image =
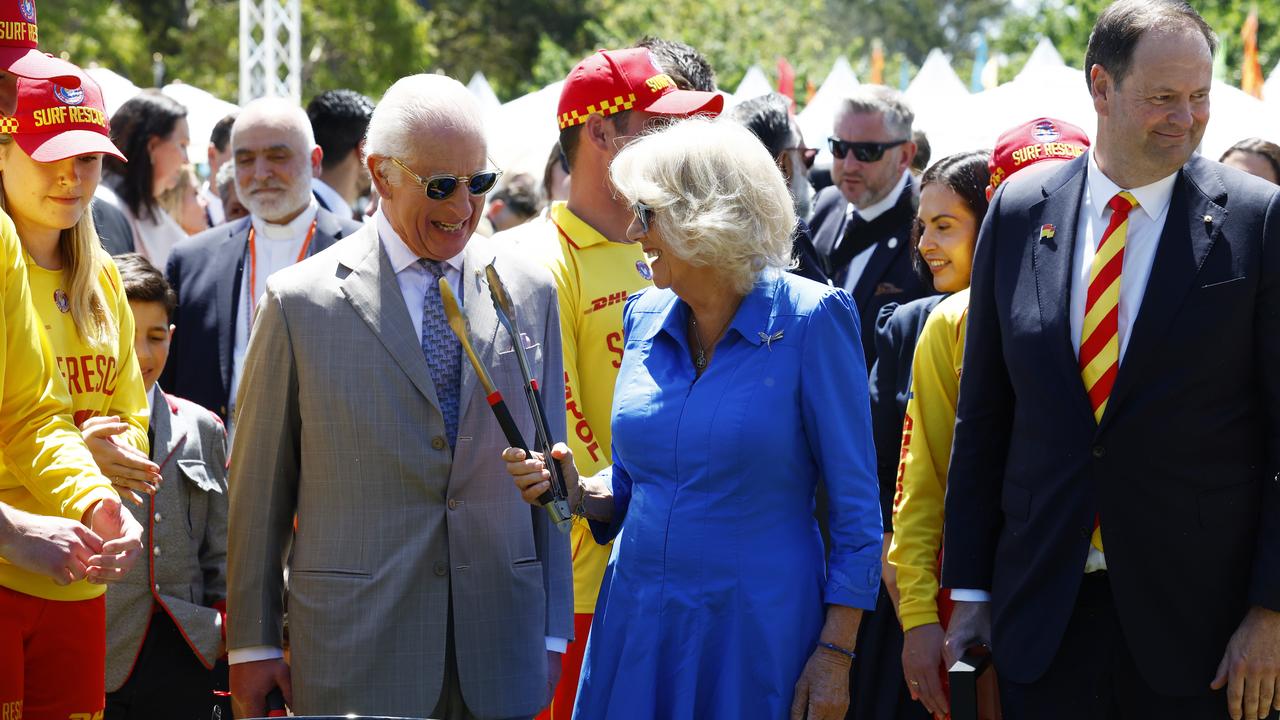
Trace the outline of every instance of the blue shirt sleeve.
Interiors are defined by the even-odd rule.
[[[801,407],[805,433],[829,497],[831,547],[828,562],[828,575],[824,596],[827,603],[871,610],[875,607],[879,588],[882,530],[867,377],[856,311],[848,294],[840,290],[824,297],[809,317],[802,356],[809,359],[801,379]]]

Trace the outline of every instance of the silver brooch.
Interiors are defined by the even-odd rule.
[[[758,335],[767,348],[771,351],[771,342],[779,340],[783,337],[783,331],[780,330],[771,335],[765,332],[758,332]]]

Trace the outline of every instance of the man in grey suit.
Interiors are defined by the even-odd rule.
[[[490,182],[479,108],[462,85],[441,75],[417,75],[400,80],[388,90],[369,124],[365,160],[382,201],[372,223],[335,246],[272,277],[260,305],[240,387],[230,484],[228,641],[232,691],[240,717],[264,715],[264,698],[278,686],[297,714],[361,714],[468,719],[530,717],[548,703],[565,642],[572,638],[572,590],[568,540],[552,527],[544,511],[526,506],[504,471],[500,453],[507,445],[474,374],[444,322],[437,280],[443,274],[461,298],[476,351],[507,398],[521,397],[521,378],[510,338],[499,330],[482,271],[492,261],[514,297],[536,379],[552,394],[564,384],[555,289],[546,271],[473,235]],[[292,660],[286,666],[281,653],[285,559]],[[564,438],[564,416],[559,404],[548,403],[553,437]],[[535,436],[528,412],[514,412],[525,438]]]

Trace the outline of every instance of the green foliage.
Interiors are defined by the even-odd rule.
[[[71,61],[86,66],[93,60],[137,82],[151,76],[151,51],[142,33],[141,24],[118,3],[113,0],[75,0],[39,3],[38,8],[41,47],[47,51],[62,55]]]

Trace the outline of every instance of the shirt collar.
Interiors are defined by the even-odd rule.
[[[1101,220],[1111,198],[1122,190],[1128,190],[1139,203],[1139,209],[1152,219],[1157,220],[1164,216],[1170,204],[1177,175],[1177,171],[1159,180],[1138,188],[1122,188],[1103,173],[1097,165],[1091,149],[1088,154],[1088,166],[1086,179],[1090,195],[1092,211],[1096,219]]]
[[[392,267],[397,275],[409,268],[416,266],[421,258],[407,246],[392,226],[380,207],[373,216],[380,239],[386,251]],[[462,272],[465,250],[444,261],[447,265],[458,272]]]
[[[580,249],[610,241],[593,227],[569,210],[565,201],[557,201],[550,206],[549,215],[552,221],[573,246]]]
[[[300,240],[306,236],[312,222],[316,219],[319,207],[314,197],[309,195],[309,202],[306,208],[300,214],[287,224],[273,224],[257,216],[252,216],[251,220],[256,236],[273,241],[287,241]]]
[[[865,222],[871,222],[895,206],[911,177],[909,170],[905,170],[893,189],[882,199],[864,208],[857,208],[851,202],[846,207],[846,218],[851,219],[855,210]]]

